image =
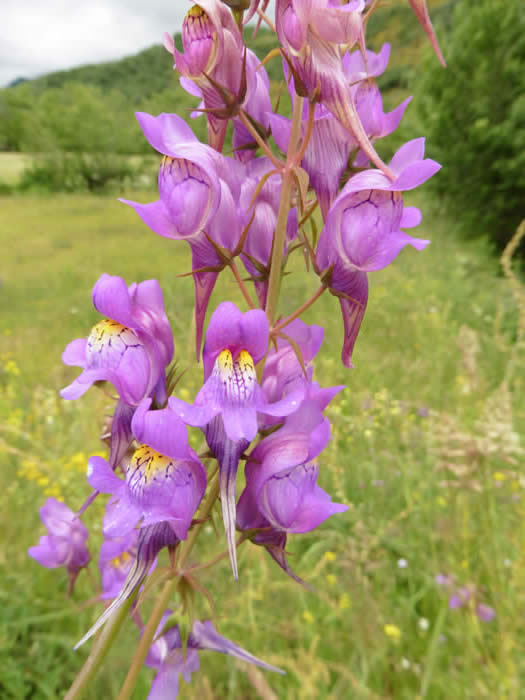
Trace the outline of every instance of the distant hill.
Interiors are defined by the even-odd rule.
[[[5,87],[10,88],[15,87],[28,81],[29,79],[25,77],[18,77],[12,81]]]

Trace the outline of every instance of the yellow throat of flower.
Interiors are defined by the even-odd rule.
[[[138,469],[141,473],[146,483],[150,483],[159,472],[166,472],[172,460],[168,457],[157,452],[147,445],[143,444],[135,451],[129,463],[128,470],[133,472]]]

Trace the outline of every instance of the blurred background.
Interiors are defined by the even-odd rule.
[[[390,268],[372,275],[370,300],[350,372],[340,365],[341,326],[337,301],[326,294],[304,319],[326,327],[325,342],[315,369],[318,382],[349,386],[329,410],[334,438],[320,468],[320,484],[350,510],[310,534],[289,539],[291,568],[315,587],[315,593],[297,587],[258,548],[247,544],[240,555],[240,583],[233,587],[228,564],[202,578],[215,600],[219,632],[288,672],[285,677],[263,675],[228,658],[202,654],[200,671],[189,686],[181,682],[181,698],[524,698],[525,514],[523,363],[525,311],[523,230],[515,235],[525,211],[525,8],[521,0],[436,0],[428,4],[448,68],[441,68],[406,0],[385,0],[369,23],[368,46],[377,52],[386,40],[392,48],[389,66],[379,80],[387,110],[414,95],[399,129],[376,147],[386,161],[405,140],[426,136],[426,155],[444,164],[439,174],[406,200],[424,212],[417,236],[433,240],[422,254],[406,249]],[[91,304],[90,290],[103,271],[133,281],[157,277],[163,286],[180,365],[190,367],[181,385],[181,398],[193,399],[201,380],[201,369],[192,366],[190,317],[192,280],[175,278],[191,268],[186,248],[154,236],[118,198],[153,201],[159,157],[147,144],[134,118],[135,111],[176,112],[187,119],[197,102],[180,87],[170,55],[159,45],[163,32],[177,33],[189,4],[182,2],[105,0],[80,6],[60,0],[3,1],[0,11],[0,196],[0,241],[4,252],[0,272],[0,527],[5,545],[0,549],[0,698],[60,698],[87,656],[71,649],[101,611],[88,575],[82,574],[70,600],[65,572],[41,569],[25,552],[43,534],[37,510],[50,495],[77,509],[90,490],[84,476],[88,457],[106,450],[99,437],[112,400],[95,388],[78,402],[63,402],[57,393],[76,373],[61,364],[61,352],[71,339],[86,336],[98,317]],[[88,697],[116,698],[137,633],[130,625]],[[290,313],[317,285],[296,260],[279,311]],[[102,504],[96,503],[89,516],[93,576],[96,580]],[[274,100],[282,93],[281,113],[290,110],[281,85],[281,64],[276,58],[267,65]],[[277,44],[273,35],[262,29],[254,40],[247,28],[248,43],[261,59]],[[223,275],[210,308],[226,297],[239,301],[233,283]],[[219,538],[210,526],[203,550],[223,547],[219,520]],[[135,698],[146,697],[152,673],[145,671]],[[206,138],[203,116],[190,121],[196,135]],[[205,601],[197,609],[203,618],[211,615]]]

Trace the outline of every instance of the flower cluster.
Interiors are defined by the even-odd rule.
[[[245,542],[264,548],[277,565],[296,582],[303,583],[290,567],[286,551],[288,539],[314,530],[330,517],[348,510],[344,503],[336,503],[324,489],[330,424],[324,410],[344,386],[322,387],[314,378],[314,363],[323,343],[324,328],[306,324],[300,317],[327,290],[339,299],[343,323],[342,362],[349,367],[368,301],[368,275],[390,265],[407,244],[420,251],[429,243],[403,232],[420,224],[420,211],[404,205],[403,193],[424,184],[441,166],[424,157],[424,138],[408,141],[386,165],[375,147],[397,128],[410,99],[386,114],[376,80],[386,69],[391,48],[386,43],[378,54],[366,49],[365,26],[377,4],[359,0],[341,3],[330,0],[275,0],[275,28],[294,115],[289,120],[271,106],[269,80],[261,60],[243,44],[242,23],[255,14],[273,26],[256,1],[199,0],[188,11],[182,27],[182,52],[168,34],[164,40],[184,89],[202,100],[193,116],[207,119],[208,144],[200,143],[189,126],[177,114],[136,114],[145,138],[161,156],[157,200],[146,204],[123,199],[155,233],[171,241],[186,241],[192,254],[196,361],[202,359],[203,381],[192,402],[183,401],[172,333],[159,283],[152,279],[128,286],[122,278],[105,274],[94,284],[93,304],[102,317],[86,337],[69,343],[62,360],[83,370],[60,394],[67,400],[79,399],[92,385],[111,384],[118,397],[109,428],[109,457],[92,456],[87,463],[87,480],[94,491],[76,513],[52,498],[40,512],[49,532],[29,554],[46,567],[66,567],[72,581],[88,563],[87,530],[80,519],[99,495],[107,494],[99,561],[105,610],[77,647],[108,621],[119,625],[127,608],[143,633],[121,696],[128,697],[143,662],[157,670],[150,698],[175,697],[180,673],[187,680],[199,666],[197,650],[210,649],[277,671],[220,635],[211,623],[193,620],[191,598],[204,589],[198,578],[200,563],[187,563],[200,530],[220,500],[226,545],[234,578],[239,576],[237,549]],[[285,316],[276,314],[286,266],[294,251],[303,251],[307,273],[318,278],[318,291]],[[230,301],[220,302],[205,322],[218,276],[228,269],[236,280],[246,311]],[[135,598],[146,599],[160,580],[166,587],[147,624],[143,626]],[[411,3],[436,48],[437,44],[423,0]],[[203,446],[199,454],[190,447],[187,430],[201,431]],[[171,596],[180,596],[176,614],[165,612]],[[169,566],[156,566],[163,549],[169,553]],[[98,664],[90,663],[82,671],[84,681]],[[232,155],[225,154],[230,122]],[[243,476],[243,490],[237,495],[238,472]]]
[[[448,605],[451,610],[467,607],[473,609],[478,618],[484,622],[488,622],[494,619],[496,615],[495,610],[481,600],[481,591],[473,584],[459,585],[456,578],[453,574],[437,574],[434,581],[439,585],[449,590],[449,596]]]

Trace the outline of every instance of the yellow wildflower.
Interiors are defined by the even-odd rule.
[[[400,628],[393,624],[384,624],[384,631],[385,635],[394,641],[399,642],[401,638],[402,634]]]
[[[339,609],[344,610],[350,608],[350,598],[348,594],[347,593],[343,593],[339,601]]]

